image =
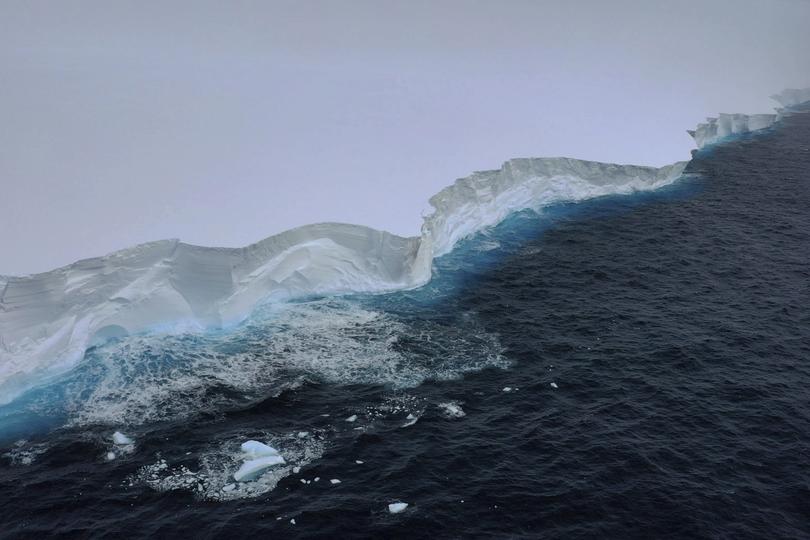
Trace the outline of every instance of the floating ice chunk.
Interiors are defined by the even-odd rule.
[[[301,468],[300,466],[297,466],[293,467],[293,472],[294,474],[298,474],[300,472]]]
[[[117,431],[112,435],[112,439],[115,445],[129,445],[134,443],[134,440],[120,432],[121,431]]]
[[[340,484],[341,482],[341,480],[337,479],[332,479],[330,480],[331,484]]]
[[[318,482],[320,479],[320,477],[316,477],[312,480],[315,482]]]
[[[357,415],[351,415],[344,420],[347,422],[355,422],[357,419]]]
[[[290,521],[290,522],[292,525],[296,525],[296,521],[293,517]]]
[[[110,461],[114,460],[116,458],[116,454],[115,453],[110,451],[111,452],[107,452],[106,457],[107,460]]]
[[[222,491],[226,492],[230,492],[234,490],[236,488],[236,484],[232,483],[231,483],[222,487]]]
[[[306,484],[307,483],[306,479],[302,479],[304,478],[300,479],[300,481],[302,484]]]
[[[284,464],[285,460],[280,455],[271,455],[250,460],[245,462],[233,475],[236,481],[248,481],[253,480],[259,476],[267,469],[276,465]]]
[[[409,506],[408,503],[400,502],[396,502],[388,505],[388,509],[390,513],[395,514],[399,513],[405,510]]]
[[[419,419],[419,417],[412,414],[408,414],[406,418],[406,422],[401,426],[404,427],[408,427],[414,425]]]
[[[445,417],[450,418],[460,418],[466,416],[466,414],[463,410],[458,402],[447,402],[445,403],[440,403],[438,406],[442,412]]]
[[[356,460],[355,463],[358,464],[362,464],[365,462],[361,460]]]
[[[503,390],[503,392],[507,392],[507,393],[512,391],[512,388],[510,387],[504,387]]]
[[[301,438],[306,438],[308,435],[309,437],[309,432],[305,431],[300,431],[302,432],[298,432],[298,437]]]
[[[241,450],[250,458],[256,458],[270,456],[278,456],[279,454],[278,450],[261,442],[253,440],[245,441],[241,446]]]
[[[553,388],[557,389],[558,387],[558,386],[555,382],[551,382],[550,385]]]

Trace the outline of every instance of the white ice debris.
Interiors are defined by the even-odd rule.
[[[300,472],[301,468],[300,466],[295,466],[292,471],[294,474],[298,474]]]
[[[507,386],[503,388],[503,392],[507,392],[507,393],[512,391],[512,388]]]
[[[255,440],[249,440],[241,444],[241,449],[249,459],[270,456],[276,456],[280,455],[278,450],[263,443]]]
[[[351,415],[344,420],[347,422],[355,422],[357,419],[357,415]]]
[[[272,455],[245,461],[242,465],[233,475],[234,479],[240,482],[253,480],[259,476],[267,469],[276,465],[284,464],[285,460],[280,455]]]
[[[463,410],[461,406],[458,402],[450,401],[452,402],[447,402],[438,404],[439,409],[441,410],[443,415],[448,418],[460,418],[466,416],[466,414]]]
[[[106,459],[109,461],[111,461],[115,459],[116,458],[116,454],[113,452],[111,451],[106,453]]]
[[[112,439],[115,445],[130,445],[134,443],[134,440],[119,431],[113,432]]]
[[[309,432],[305,431],[302,431],[297,434],[299,438],[306,438],[308,435],[309,437]]]
[[[419,419],[419,417],[414,415],[415,414],[410,413],[406,418],[406,422],[401,426],[404,427],[408,427],[414,425]]]
[[[408,503],[402,502],[396,502],[388,505],[388,509],[390,513],[395,514],[399,513],[405,510],[409,506]]]
[[[340,484],[341,482],[341,480],[337,479],[330,479],[330,483],[334,485],[335,484]]]
[[[555,382],[551,382],[550,385],[553,388],[557,389],[558,387],[558,386]]]
[[[358,464],[362,464],[365,462],[361,460],[355,460],[355,463]]]

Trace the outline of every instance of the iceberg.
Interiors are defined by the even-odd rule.
[[[71,370],[83,357],[87,349],[106,341],[149,331],[175,332],[204,330],[239,324],[264,302],[281,302],[309,296],[388,292],[419,287],[431,280],[433,259],[450,252],[459,241],[498,223],[514,212],[562,202],[573,202],[601,196],[657,189],[680,178],[688,162],[684,161],[660,168],[606,163],[558,157],[511,159],[495,170],[475,172],[440,191],[428,201],[434,210],[424,218],[420,236],[404,237],[363,226],[338,223],[321,223],[294,228],[242,248],[221,248],[190,245],[177,240],[164,240],[143,244],[39,274],[23,276],[0,276],[0,405]],[[773,115],[723,115],[695,129],[694,136],[699,149],[730,134],[765,129],[788,112]],[[809,90],[786,90],[776,99],[787,108],[807,100]]]
[[[705,123],[698,124],[695,129],[687,131],[693,138],[698,149],[713,145],[723,141],[732,136],[763,130],[772,126],[783,118],[793,113],[795,108],[810,101],[810,88],[805,89],[786,89],[770,98],[778,102],[782,107],[776,109],[776,114],[753,114],[755,115],[721,113],[716,117],[709,117]]]

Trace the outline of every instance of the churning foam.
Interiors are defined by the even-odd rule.
[[[463,373],[492,366],[501,367],[508,365],[496,336],[484,332],[472,314],[461,315],[455,325],[442,325],[426,321],[405,321],[347,300],[327,299],[286,305],[282,307],[268,306],[253,317],[249,323],[228,331],[202,334],[131,336],[90,350],[84,363],[69,376],[64,395],[67,401],[68,422],[73,425],[104,424],[114,426],[130,426],[164,420],[175,420],[197,414],[201,411],[232,408],[295,388],[305,381],[320,381],[338,384],[383,384],[395,389],[417,386],[427,379],[438,380],[458,377]]]

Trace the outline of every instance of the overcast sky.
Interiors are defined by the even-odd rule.
[[[0,0],[0,275],[37,272],[146,241],[172,237],[203,245],[241,246],[293,226],[320,221],[348,221],[407,235],[417,234],[426,200],[442,187],[475,170],[495,168],[511,157],[564,156],[614,162],[659,165],[688,158],[692,143],[685,131],[716,112],[770,112],[769,95],[785,87],[810,86],[810,2],[799,0],[558,1],[406,1],[280,2],[64,1]]]

